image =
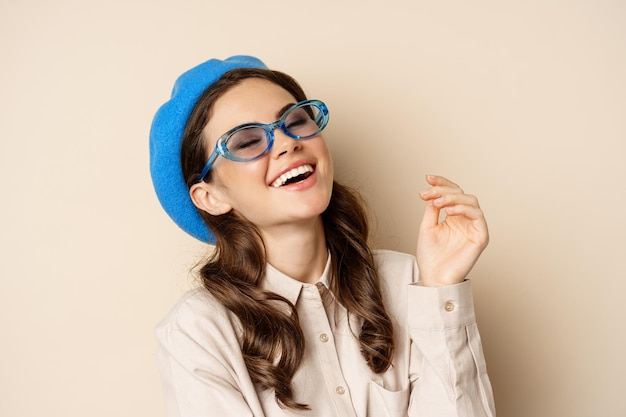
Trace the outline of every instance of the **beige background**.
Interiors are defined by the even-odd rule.
[[[0,416],[164,416],[152,329],[192,281],[187,271],[202,255],[204,248],[176,228],[157,205],[148,173],[148,129],[154,111],[167,98],[176,75],[207,58],[248,52],[300,79],[310,96],[326,100],[333,114],[327,136],[333,150],[339,177],[362,188],[375,214],[379,233],[376,246],[412,252],[423,207],[418,198],[426,172],[444,174],[479,196],[490,225],[492,242],[472,273],[478,317],[500,417],[625,416],[624,379],[626,372],[625,280],[626,140],[626,3],[606,0],[548,1],[328,1],[306,2],[254,1],[86,1],[0,0],[0,184],[3,196],[0,208]]]

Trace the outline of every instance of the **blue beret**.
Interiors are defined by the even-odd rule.
[[[188,119],[200,96],[227,71],[237,68],[268,68],[259,59],[249,56],[233,56],[225,60],[211,59],[187,71],[176,80],[170,99],[159,108],[152,122],[150,133],[150,170],[155,191],[162,206],[175,223],[190,235],[204,242],[215,243],[215,238],[204,222],[189,195],[189,190],[184,180],[180,160],[180,153],[183,135]]]

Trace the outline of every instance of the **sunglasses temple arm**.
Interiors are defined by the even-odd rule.
[[[208,173],[218,155],[217,150],[214,150],[211,155],[200,175],[200,180],[199,178],[198,182],[202,182]]]

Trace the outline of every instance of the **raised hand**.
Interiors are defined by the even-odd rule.
[[[416,255],[422,281],[425,286],[439,286],[455,284],[463,281],[488,243],[489,238],[487,225],[483,213],[475,196],[466,194],[458,185],[443,177],[430,175],[425,178],[431,187],[420,193],[420,197],[426,202],[426,206],[423,219],[419,231]],[[445,210],[445,218],[439,222],[441,210]]]

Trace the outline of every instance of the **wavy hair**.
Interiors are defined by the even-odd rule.
[[[216,238],[216,249],[199,271],[203,286],[221,303],[237,317],[241,324],[241,349],[251,380],[262,389],[274,390],[276,399],[281,406],[294,409],[309,409],[308,405],[295,401],[291,381],[302,360],[305,342],[295,306],[282,296],[262,289],[260,285],[265,274],[266,260],[264,243],[256,226],[233,211],[215,217],[200,209],[201,216]],[[358,337],[363,357],[373,373],[382,373],[389,368],[394,354],[393,325],[384,307],[379,281],[372,254],[367,242],[369,234],[368,220],[362,199],[356,191],[334,181],[330,203],[322,215],[327,245],[331,255],[330,289],[341,304],[362,323]],[[305,100],[306,96],[299,84],[291,77],[281,72],[262,69],[236,69],[227,72],[204,92],[195,107],[187,123],[181,149],[181,161],[184,177],[189,187],[196,183],[207,158],[206,140],[202,133],[211,115],[213,103],[227,91],[247,78],[260,78],[271,82],[285,89],[298,101]],[[205,180],[209,183],[212,179],[210,170]]]

